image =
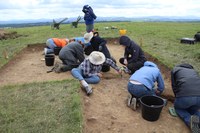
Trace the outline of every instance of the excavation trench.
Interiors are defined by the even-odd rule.
[[[132,110],[126,106],[126,101],[128,93],[127,90],[127,86],[129,75],[125,74],[121,77],[112,69],[108,72],[104,73],[100,83],[92,86],[94,89],[93,93],[90,97],[86,96],[84,92],[80,91],[80,94],[82,98],[83,112],[84,119],[83,132],[88,133],[107,133],[116,132],[120,133],[139,132],[177,132],[188,133],[189,131],[187,127],[184,124],[178,117],[174,117],[169,114],[168,109],[169,107],[173,106],[173,102],[174,98],[171,87],[170,80],[170,69],[161,63],[156,59],[146,53],[148,60],[156,63],[160,69],[165,81],[165,90],[162,97],[169,99],[168,105],[163,108],[162,112],[158,121],[154,122],[148,122],[142,118],[140,108],[136,111]],[[35,44],[33,45],[29,45],[25,48],[12,59],[5,65],[0,69],[0,86],[36,82],[69,79],[73,78],[70,72],[58,73],[51,72],[50,74],[46,72],[52,68],[45,65],[43,51],[45,44]],[[118,39],[107,39],[107,45],[110,51],[112,56],[117,60],[123,56],[123,52],[121,48],[118,43]],[[60,62],[57,56],[55,62]],[[117,63],[119,66],[121,65]]]

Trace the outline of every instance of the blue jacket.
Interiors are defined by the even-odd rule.
[[[82,41],[80,42],[84,43],[85,42],[84,37],[76,37],[74,38],[76,42]]]
[[[144,66],[142,67],[134,73],[133,74],[130,78],[130,80],[134,80],[139,82],[146,86],[149,89],[154,89],[155,83],[156,81],[157,83],[157,89],[161,92],[163,92],[164,88],[164,81],[161,74],[159,69],[158,69],[157,65],[152,62],[148,61],[147,60],[144,64]]]
[[[85,41],[84,37],[76,37],[73,39],[77,42],[81,41],[84,45],[86,47],[87,47],[91,45],[90,41],[89,43],[85,43]]]
[[[88,5],[86,5],[84,6],[82,11],[85,13],[84,17],[85,23],[86,25],[93,24],[94,23],[94,19],[96,19],[97,18],[93,11],[93,9]]]

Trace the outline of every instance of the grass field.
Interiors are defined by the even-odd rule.
[[[101,37],[108,38],[115,38],[119,37],[119,34],[118,29],[123,29],[127,29],[127,35],[132,39],[142,46],[143,50],[158,59],[163,63],[171,68],[175,65],[184,62],[191,63],[200,73],[200,68],[197,66],[200,66],[200,47],[199,43],[194,45],[182,44],[180,43],[180,39],[184,37],[193,38],[194,34],[199,30],[200,24],[197,22],[187,22],[180,22],[182,23],[176,22],[112,22],[108,23],[95,23],[95,29],[98,29]],[[23,28],[9,29],[9,31],[15,31],[22,36],[16,39],[11,39],[0,41],[0,48],[1,46],[0,55],[0,67],[7,63],[12,56],[18,52],[28,44],[45,43],[48,38],[56,37],[61,38],[66,38],[64,37],[70,38],[84,35],[85,28],[85,24],[79,24],[77,28],[71,28],[71,24],[64,24],[60,26],[60,30],[51,30],[50,26],[45,26],[31,27]],[[111,29],[105,30],[104,26],[105,27],[110,27],[113,26],[119,28],[117,29]],[[3,58],[6,50],[8,55],[9,59]]]
[[[1,87],[0,100],[0,133],[22,133],[26,132],[28,133],[33,132],[31,133],[50,132],[65,133],[67,132],[72,133],[76,133],[81,132],[82,128],[82,111],[80,103],[79,88],[77,82],[74,80],[67,80],[69,81],[64,80],[64,81],[49,82],[43,83],[37,83],[27,84],[15,86],[9,86]]]
[[[40,83],[34,83],[21,85],[0,87],[1,92],[0,95],[0,132],[60,132],[58,133],[67,132],[82,132],[82,124],[83,119],[80,98],[78,91],[80,85],[74,80],[61,81]],[[199,31],[200,23],[194,23],[162,22],[111,22],[109,23],[95,23],[95,29],[98,29],[101,37],[108,38],[119,38],[119,29],[126,29],[127,29],[127,35],[141,46],[144,51],[150,54],[164,64],[171,68],[175,65],[184,62],[191,63],[200,73],[200,42],[194,45],[182,44],[180,43],[180,39],[184,37],[193,38],[194,34]],[[46,40],[53,37],[64,38],[70,38],[84,35],[85,28],[85,24],[79,24],[77,28],[71,28],[71,24],[64,24],[60,26],[60,30],[51,30],[50,26],[44,26],[8,29],[9,32],[15,31],[22,36],[16,39],[0,40],[0,68],[4,65],[14,56],[26,46],[41,43],[45,45]],[[111,29],[105,30],[105,27],[110,27],[113,26],[119,28],[117,29]]]

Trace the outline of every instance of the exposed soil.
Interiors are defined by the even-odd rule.
[[[16,33],[18,32],[6,32],[5,30],[1,29],[0,30],[0,40],[13,39],[18,38],[16,37],[22,36]]]
[[[135,132],[140,133],[188,133],[190,132],[183,122],[178,117],[174,117],[169,114],[168,108],[173,106],[172,102],[174,98],[171,90],[170,79],[170,70],[163,65],[158,62],[154,59],[147,55],[148,59],[155,62],[160,68],[164,78],[166,90],[162,96],[169,100],[167,106],[163,107],[162,111],[158,120],[154,122],[150,122],[142,118],[141,111],[140,107],[136,112],[127,107],[126,101],[128,94],[127,89],[126,89],[129,77],[129,75],[123,74],[123,77],[120,77],[113,69],[109,72],[103,74],[103,78],[101,79],[100,83],[92,86],[94,88],[93,94],[88,97],[80,88],[80,93],[82,97],[82,102],[84,113],[84,124],[83,133],[131,133]],[[31,45],[26,48],[20,53],[12,60],[0,70],[0,86],[17,84],[55,80],[69,79],[73,78],[70,73],[71,72],[57,73],[52,72],[47,74],[47,70],[50,70],[52,67],[45,66],[44,55],[42,55],[44,45]],[[121,48],[118,44],[116,40],[110,40],[107,45],[113,57],[117,60],[124,54]],[[57,56],[56,58],[56,62],[60,62]],[[119,67],[121,65],[118,63]]]

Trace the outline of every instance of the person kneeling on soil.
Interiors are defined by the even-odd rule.
[[[143,51],[140,47],[139,45],[138,45],[132,40],[128,37],[126,36],[121,36],[119,40],[120,46],[121,44],[124,48],[124,57],[120,58],[119,61],[121,64],[125,65],[127,73],[132,74],[137,70],[143,66],[145,61],[146,61],[146,59]]]
[[[59,56],[60,60],[64,63],[60,65],[56,65],[55,68],[55,72],[60,73],[58,72],[63,72],[68,71],[79,66],[81,62],[85,59],[84,53],[84,49],[85,45],[87,45],[92,37],[93,36],[93,32],[92,34],[90,33],[86,33],[84,36],[84,43],[81,42],[83,41],[73,41],[69,43],[69,44],[62,48],[60,52],[59,51]]]
[[[46,41],[46,48],[44,48],[44,54],[47,55],[45,54],[50,54],[54,53],[54,49],[57,47],[63,48],[65,46],[71,42],[76,41],[74,42],[78,42],[85,45],[85,47],[90,45],[90,43],[85,40],[85,37],[88,38],[88,36],[90,36],[90,40],[93,36],[93,32],[89,33],[86,33],[84,36],[84,37],[75,37],[70,39],[64,38],[63,39],[59,38],[51,38]]]
[[[143,96],[148,95],[160,95],[164,90],[164,81],[163,79],[160,71],[156,64],[152,63],[154,62],[147,61],[143,64],[145,65],[142,67],[133,74],[131,76],[129,79],[128,85],[127,87],[130,94],[128,98],[128,107],[133,108],[131,109],[136,110],[137,104],[138,99]],[[155,83],[156,81],[157,83],[157,89],[154,89]]]
[[[110,66],[116,70],[119,74],[121,74],[121,70],[111,59],[104,57],[106,56],[102,53],[97,51],[93,51],[79,66],[78,68],[73,68],[71,71],[72,76],[80,81],[81,87],[83,89],[86,91],[87,95],[90,95],[92,92],[92,87],[89,85],[87,84],[96,84],[100,82],[100,79],[102,76],[101,70],[103,65],[106,64]]]
[[[65,38],[66,39],[62,38],[64,39],[56,38],[51,38],[47,40],[46,43],[46,48],[44,48],[44,53],[45,55],[48,54],[54,53],[54,48],[57,47],[63,48],[65,46],[69,43],[69,39]]]
[[[200,77],[198,73],[194,69],[192,65],[188,64],[181,64],[176,66],[175,66],[171,72],[171,78],[172,88],[175,96],[174,107],[178,115],[184,122],[187,126],[191,128],[192,132],[199,133],[200,133]]]

